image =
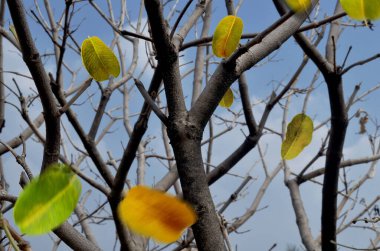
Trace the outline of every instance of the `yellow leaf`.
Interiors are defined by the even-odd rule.
[[[224,95],[222,99],[219,103],[220,106],[223,107],[228,108],[233,104],[234,98],[233,93],[231,89],[230,87]]]
[[[143,186],[136,186],[131,189],[120,203],[118,207],[118,214],[124,224],[125,224],[133,231],[144,236],[153,238],[160,242],[167,243],[173,242],[180,237],[184,229],[194,224],[197,218],[193,209],[185,202],[175,197],[153,189]]]
[[[380,18],[380,1],[378,0],[340,0],[340,2],[343,8],[346,12],[349,17],[353,19],[360,20],[375,20]]]
[[[311,0],[286,0],[286,2],[289,8],[295,12],[305,11],[309,8],[311,4]]]
[[[294,158],[298,156],[307,145],[309,145],[312,139],[313,127],[313,122],[307,115],[303,114],[297,114],[288,125],[286,134],[286,138],[282,144],[281,151],[281,155],[283,159],[289,160]]]
[[[16,41],[19,43],[19,41],[17,33],[15,29],[14,25],[9,25],[9,29],[10,31],[13,35]]]
[[[213,53],[218,57],[225,58],[230,56],[236,49],[239,43],[242,34],[243,26],[243,22],[241,18],[231,15],[225,17],[220,21],[215,30],[213,37],[212,43]]]
[[[112,50],[99,38],[95,36],[87,38],[83,41],[81,51],[81,55],[83,64],[88,72],[95,80],[99,81],[103,81],[108,79],[111,75],[117,77],[120,73],[120,67],[119,62]]]

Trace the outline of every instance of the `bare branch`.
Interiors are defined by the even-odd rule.
[[[157,106],[156,104],[150,96],[145,89],[143,84],[138,79],[134,79],[135,83],[135,84],[147,103],[149,104],[151,108],[163,123],[167,126],[169,125],[168,119]]]
[[[348,66],[344,69],[343,69],[341,73],[342,75],[346,73],[355,67],[366,64],[379,58],[380,58],[380,53],[376,54],[366,59],[362,60],[359,61],[354,63],[349,66]]]
[[[59,111],[56,105],[54,97],[50,87],[50,81],[45,71],[39,54],[36,48],[27,23],[22,2],[19,0],[13,1],[7,0],[9,9],[20,41],[24,41],[20,45],[24,60],[30,71],[40,96],[44,111],[44,115],[46,124],[46,142],[44,150],[44,155],[41,170],[43,170],[50,164],[57,162],[60,148],[60,126]]]

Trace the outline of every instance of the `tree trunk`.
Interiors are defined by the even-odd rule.
[[[201,150],[201,139],[202,131],[187,120],[183,119],[178,119],[171,124],[168,132],[174,152],[178,171],[183,191],[184,199],[188,201],[194,208],[198,217],[197,221],[192,227],[199,251],[221,251],[225,250],[223,237],[219,222],[207,182],[206,176],[203,165]]]

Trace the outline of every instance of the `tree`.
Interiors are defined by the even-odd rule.
[[[347,77],[363,65],[363,69],[378,64],[379,53],[367,50],[356,60],[350,59],[349,38],[340,39],[345,26],[348,33],[357,34],[375,29],[372,19],[378,17],[378,5],[369,6],[360,18],[364,23],[351,21],[340,5],[350,0],[336,1],[335,5],[313,1],[310,6],[289,10],[284,1],[274,0],[273,4],[279,13],[278,18],[274,17],[255,34],[248,16],[242,16],[245,27],[238,49],[219,61],[211,53],[212,29],[221,17],[241,13],[253,3],[225,1],[222,10],[217,1],[203,0],[186,2],[150,0],[128,3],[124,0],[101,3],[94,1],[67,0],[63,2],[35,1],[25,8],[20,0],[7,0],[11,24],[6,24],[7,14],[5,0],[1,0],[0,44],[2,51],[0,58],[0,126],[7,139],[1,140],[0,153],[8,163],[12,157],[23,168],[20,185],[25,186],[36,174],[45,173],[58,162],[68,165],[79,177],[87,192],[83,194],[71,218],[54,230],[56,246],[62,241],[73,250],[99,250],[101,246],[110,249],[114,245],[122,250],[157,250],[165,246],[136,234],[123,224],[118,209],[126,188],[144,184],[162,191],[172,190],[194,208],[198,219],[182,239],[165,248],[169,249],[233,250],[228,233],[235,233],[261,209],[268,188],[281,173],[289,193],[301,242],[307,250],[336,250],[339,245],[352,245],[337,241],[337,235],[351,231],[358,220],[362,228],[374,231],[375,236],[368,245],[374,249],[380,240],[376,225],[376,206],[379,196],[361,192],[373,177],[379,157],[376,116],[364,109],[358,109],[379,87],[368,73],[358,79],[370,85],[362,92],[360,83],[349,89]],[[95,81],[87,75],[79,61],[82,41],[92,33],[105,34],[121,65],[121,77],[111,78],[106,82]],[[309,148],[305,160],[287,161],[276,151],[285,139],[289,113],[307,113],[314,121],[314,148]],[[8,184],[11,192],[18,185],[13,171],[0,161],[2,173],[2,196],[4,218],[13,219],[9,212],[18,196],[6,192]],[[308,215],[306,199],[301,196],[301,184],[320,184],[313,190],[322,192],[321,215]],[[372,151],[359,158],[344,155],[344,142],[357,133],[370,139],[365,144]],[[11,44],[26,64],[29,74],[16,69],[3,70],[4,61],[12,55],[4,47],[4,41]],[[31,247],[12,224],[3,220],[2,225],[10,242],[25,250]],[[283,61],[295,63],[295,55],[302,59],[298,67],[284,71],[275,62],[284,45],[292,52]],[[271,69],[272,87],[264,84],[252,86],[253,76],[262,69]],[[243,214],[224,212],[229,207],[239,209],[237,199],[248,200],[243,195],[248,192],[254,199]],[[214,199],[211,187],[215,182],[229,187],[230,198]],[[94,234],[93,228],[102,228],[103,233],[116,228],[116,244],[99,242],[102,233]],[[237,100],[231,108],[221,110],[217,106],[231,87]],[[16,110],[27,126],[22,132],[9,128]],[[232,142],[218,143],[230,136],[238,138],[239,128],[245,137],[234,150]],[[363,173],[351,174],[347,168],[366,164]],[[311,229],[310,218],[321,218],[320,230]],[[255,159],[245,171],[241,171],[245,156]],[[24,81],[31,81],[36,88],[31,91],[22,86]],[[260,184],[258,191],[246,188],[253,181]],[[265,137],[275,138],[265,149]],[[41,111],[33,120],[29,110]],[[273,116],[280,117],[277,124],[269,123]],[[215,147],[224,150],[226,155],[217,155]],[[375,40],[377,31],[371,31],[368,36]],[[187,61],[190,57],[194,64],[186,69]],[[274,249],[277,244],[266,243],[267,248]],[[39,160],[41,167],[38,171],[34,166]],[[293,36],[298,45],[291,45]],[[312,98],[325,100],[313,103]],[[263,170],[252,169],[259,164]],[[228,183],[236,185],[233,192]],[[258,92],[253,100],[251,91]],[[33,163],[29,162],[26,156],[31,156]],[[14,176],[6,179],[7,172]],[[362,40],[357,46],[364,48]],[[225,201],[219,206],[215,201]],[[230,86],[238,82],[238,88]],[[230,178],[231,173],[239,178]],[[160,165],[167,168],[157,170]]]

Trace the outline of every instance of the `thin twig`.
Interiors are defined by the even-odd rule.
[[[8,228],[8,224],[3,217],[3,216],[4,215],[0,214],[1,227],[3,228],[6,235],[11,245],[14,249],[16,251],[22,251],[19,248]]]
[[[330,17],[329,17],[317,22],[314,22],[308,25],[302,27],[297,31],[298,33],[306,31],[312,29],[316,28],[325,24],[330,23],[335,20],[345,16],[348,15],[344,12],[342,12],[337,14],[336,14]]]
[[[135,84],[142,95],[147,103],[148,103],[154,112],[164,124],[166,126],[168,126],[169,122],[167,117],[165,115],[158,107],[146,90],[140,80],[134,78]]]
[[[230,197],[223,205],[219,210],[218,213],[221,214],[223,213],[232,202],[236,200],[239,194],[252,178],[252,177],[248,175],[243,181],[240,185],[235,191],[235,192],[230,195]]]
[[[193,1],[194,0],[188,0],[188,1],[178,17],[172,29],[170,34],[170,38],[172,39],[177,28],[182,18]]]
[[[342,70],[341,74],[343,75],[344,74],[351,70],[353,68],[357,66],[363,65],[367,63],[377,59],[380,58],[380,53],[378,53],[373,56],[363,60],[361,60],[352,64],[343,70]]]
[[[73,98],[72,98],[60,109],[60,113],[62,114],[66,112],[71,105],[81,96],[86,89],[90,86],[92,82],[92,78],[89,78],[89,79],[85,81],[83,85],[80,86],[80,88]]]
[[[18,163],[19,163],[27,174],[29,179],[29,180],[33,179],[33,175],[31,171],[31,170],[27,164],[25,160],[25,156],[23,153],[21,156],[16,153],[13,149],[13,148],[8,145],[7,143],[0,141],[0,145],[1,144],[7,148],[12,154],[15,158],[17,162]],[[23,145],[24,147],[25,149],[25,145]]]
[[[340,244],[334,241],[331,241],[331,243],[335,244],[335,245],[347,248],[353,250],[368,251],[379,250],[380,248],[380,247],[368,248],[357,248],[350,246],[342,244]]]

